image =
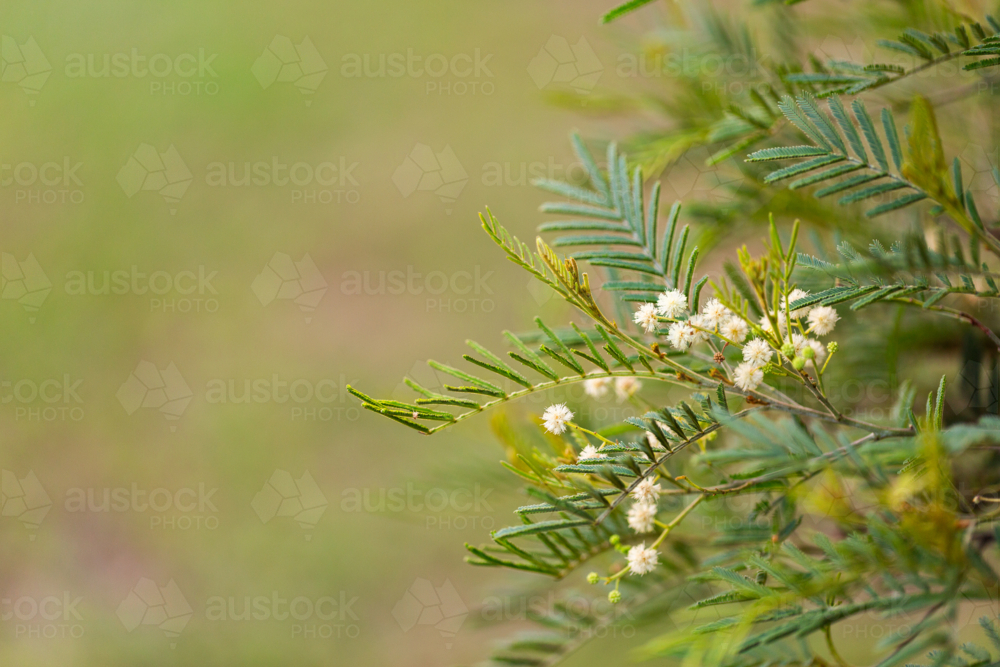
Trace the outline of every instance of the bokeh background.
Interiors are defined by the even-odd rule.
[[[510,631],[486,622],[500,618],[517,627],[535,581],[465,566],[463,542],[483,543],[519,503],[515,481],[496,464],[504,456],[483,418],[427,439],[367,413],[345,392],[348,383],[380,396],[395,393],[404,374],[422,375],[424,358],[457,361],[467,337],[498,348],[502,329],[525,330],[536,313],[559,319],[566,309],[503,258],[480,230],[476,214],[488,204],[509,229],[530,241],[546,196],[530,186],[531,177],[573,178],[579,171],[566,136],[573,127],[599,141],[651,128],[655,111],[638,104],[623,115],[613,91],[669,85],[669,72],[640,78],[619,70],[623,55],[637,52],[650,28],[629,21],[604,29],[596,23],[605,2],[396,2],[365,0],[216,3],[45,0],[0,5],[3,71],[0,87],[0,205],[3,209],[0,400],[3,509],[0,519],[0,663],[12,665],[429,665],[470,663],[484,656],[489,641]],[[665,182],[664,199],[720,196],[740,171],[700,173],[694,158]],[[569,664],[604,664],[630,634],[572,658]],[[594,407],[593,419],[620,420],[632,408],[610,399]],[[656,32],[682,29],[684,11],[654,13]],[[542,398],[517,409],[538,413]]]
[[[599,3],[338,2],[156,3],[7,2],[0,8],[3,54],[0,205],[3,209],[2,392],[4,515],[0,523],[0,663],[14,665],[451,664],[483,656],[483,635],[468,624],[453,638],[425,625],[403,630],[391,611],[417,579],[452,584],[470,610],[494,592],[496,580],[463,564],[463,541],[479,542],[510,513],[508,482],[494,470],[501,453],[482,424],[426,440],[361,411],[344,386],[389,392],[418,358],[455,356],[467,336],[495,345],[501,328],[523,328],[538,307],[555,307],[493,249],[478,225],[477,214],[488,202],[511,228],[530,237],[543,196],[528,185],[528,167],[559,177],[573,158],[566,135],[578,120],[546,100],[550,75],[527,68],[553,35],[610,49],[596,22]],[[302,517],[274,516],[272,478],[322,509]],[[212,599],[243,613],[245,597],[279,598],[266,621],[212,617]],[[440,195],[420,177],[433,163],[394,175],[406,160],[429,153],[454,187]],[[297,163],[296,183],[239,186],[245,163],[261,163],[279,180]],[[273,618],[294,598],[335,600],[302,620]],[[378,59],[414,54],[404,76],[379,75]],[[412,501],[386,507],[379,497],[409,487]],[[238,403],[254,381],[276,390]],[[435,488],[451,495],[445,508],[432,493],[431,511],[421,499]],[[143,611],[158,593],[163,597],[163,617]],[[384,278],[393,271],[410,277],[403,287]],[[126,277],[104,290],[116,270]],[[359,77],[350,65],[368,60]]]

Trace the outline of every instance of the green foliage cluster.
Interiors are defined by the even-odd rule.
[[[377,398],[350,388],[366,408],[427,436],[493,409],[493,428],[509,455],[503,465],[523,483],[528,500],[486,545],[467,545],[469,563],[597,586],[651,633],[635,655],[694,665],[847,665],[833,630],[848,622],[883,623],[890,628],[872,647],[878,664],[989,665],[1000,661],[1000,635],[995,608],[980,619],[979,642],[956,624],[964,606],[997,605],[1000,468],[1000,340],[990,322],[1000,269],[997,211],[978,198],[957,157],[948,161],[933,89],[900,101],[884,94],[953,59],[973,84],[962,92],[996,119],[995,98],[975,85],[977,78],[991,84],[1000,60],[1000,26],[990,14],[978,21],[930,1],[900,4],[903,17],[923,22],[878,45],[914,59],[912,65],[788,60],[769,68],[767,83],[728,98],[708,92],[689,110],[662,104],[674,127],[626,140],[636,162],[610,141],[600,162],[577,134],[571,140],[588,177],[583,185],[543,180],[535,185],[561,199],[540,209],[559,220],[543,223],[534,246],[512,235],[488,209],[480,218],[486,234],[510,260],[560,295],[585,321],[555,328],[536,318],[537,332],[504,334],[510,348],[504,356],[470,340],[464,368],[428,362],[451,382],[433,390],[407,378],[413,401]],[[741,154],[753,183],[727,204],[660,207],[663,169],[697,147],[707,149],[709,167]],[[534,616],[541,632],[512,639],[489,659],[497,665],[552,665],[587,644],[619,616],[571,615],[559,604]],[[613,424],[574,419],[569,408],[550,412],[529,424],[517,424],[501,409],[521,397],[583,382],[593,397],[616,389],[638,415]],[[741,248],[716,276],[703,275],[698,260],[738,223],[743,231],[759,219],[762,192],[771,196],[763,243]],[[846,410],[832,385],[846,378],[868,381],[881,377],[895,389],[892,408],[868,415]],[[736,28],[707,7],[703,22],[721,54],[754,43],[750,27]],[[759,0],[754,7],[798,35],[811,24],[799,15],[823,0],[799,8]],[[939,357],[944,374],[929,384],[925,370],[899,361]],[[651,2],[632,0],[604,15],[610,22]],[[837,323],[838,341],[824,345],[808,337],[828,335]],[[877,19],[865,27],[876,35],[886,30]],[[950,115],[947,136],[963,134]],[[647,525],[632,510],[651,507]],[[873,348],[889,362],[872,363]],[[698,78],[678,84],[694,91]]]

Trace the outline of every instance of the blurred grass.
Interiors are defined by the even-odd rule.
[[[7,2],[0,10],[3,32],[20,45],[33,36],[53,69],[44,87],[30,98],[14,82],[0,84],[5,120],[0,126],[2,163],[78,160],[85,199],[80,205],[17,203],[15,186],[0,189],[6,225],[0,250],[22,261],[32,252],[54,286],[32,325],[16,301],[2,300],[3,379],[80,378],[85,417],[79,421],[29,421],[15,415],[16,402],[0,406],[5,438],[0,466],[21,478],[34,470],[53,506],[32,535],[13,516],[0,520],[0,598],[79,595],[82,637],[46,639],[28,633],[53,632],[42,619],[0,622],[0,663],[21,665],[448,664],[482,656],[481,635],[460,632],[452,649],[429,627],[402,633],[390,611],[416,577],[453,582],[471,607],[489,581],[463,564],[462,542],[486,539],[483,527],[428,529],[424,513],[350,513],[340,508],[344,490],[441,486],[440,459],[461,454],[469,461],[448,485],[462,489],[491,476],[499,452],[481,429],[466,428],[428,442],[358,412],[356,403],[338,395],[331,421],[292,421],[288,404],[211,404],[204,399],[208,381],[268,378],[347,381],[375,390],[391,389],[419,355],[455,356],[466,335],[492,343],[501,327],[524,324],[535,302],[499,297],[505,282],[526,298],[527,279],[503,263],[479,228],[475,213],[488,201],[511,228],[530,237],[540,196],[525,186],[488,188],[479,179],[486,162],[567,161],[567,117],[548,107],[524,68],[551,33],[597,33],[591,13],[561,4],[436,2],[146,3]],[[357,162],[359,204],[292,204],[288,187],[214,188],[204,183],[207,164],[268,160]],[[342,55],[402,52],[491,54],[493,96],[425,95],[426,79],[346,79],[338,73]],[[218,95],[151,95],[149,78],[69,78],[63,70],[69,54],[127,53],[134,48],[143,54],[216,53]],[[270,595],[273,590],[285,597],[356,596],[357,638],[294,638],[292,620],[210,622],[204,617],[208,598]],[[217,271],[218,312],[155,312],[145,295],[68,295],[64,288],[67,273],[127,270],[134,265],[144,272]],[[64,506],[67,490],[131,487],[146,489],[215,488],[216,530],[150,528],[151,512],[69,513]],[[419,271],[493,271],[491,313],[429,313],[425,294],[352,295],[342,292],[344,272]],[[308,326],[296,305],[281,300],[262,307],[249,285],[276,252],[311,255],[330,287]],[[451,144],[470,179],[450,214],[436,197],[422,191],[405,200],[390,180],[395,169],[418,141],[439,150]],[[330,69],[310,102],[289,83],[262,89],[249,68],[276,34],[311,39]],[[289,518],[262,523],[249,503],[276,469],[311,474],[330,504],[314,529],[305,531]],[[174,361],[194,394],[180,421],[169,423],[152,408],[127,415],[114,395],[143,358],[162,368]],[[114,176],[142,142],[178,151],[195,178],[176,206],[151,191],[126,198]],[[150,625],[126,632],[115,610],[141,576],[164,586],[173,578],[193,609],[193,617],[177,639]],[[496,522],[510,510],[498,490],[489,499]]]

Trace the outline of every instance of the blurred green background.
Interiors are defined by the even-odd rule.
[[[502,328],[522,328],[538,308],[556,307],[496,252],[478,226],[476,214],[488,202],[510,228],[530,238],[543,196],[526,183],[530,163],[557,178],[573,158],[565,136],[577,120],[544,100],[553,73],[528,66],[553,35],[607,49],[596,20],[600,3],[536,2],[140,3],[4,2],[0,204],[3,208],[2,390],[4,515],[0,521],[0,663],[14,665],[451,664],[482,657],[484,636],[469,623],[453,638],[426,624],[405,628],[392,611],[419,578],[439,587],[449,580],[471,611],[504,580],[463,565],[463,541],[478,542],[510,515],[509,483],[495,471],[500,453],[482,422],[428,441],[361,412],[344,385],[389,392],[419,357],[454,358],[466,336],[494,345]],[[227,618],[256,596],[325,601],[310,614],[303,600],[285,621],[280,600],[263,621]],[[433,77],[414,64],[404,76],[378,75],[379,58],[407,53],[430,61]],[[440,197],[427,162],[393,174],[423,145],[454,186]],[[246,163],[271,164],[261,172],[300,183],[239,185]],[[409,486],[413,502],[379,508],[380,495]],[[379,279],[394,270],[411,277],[405,288]],[[275,390],[238,403],[255,381]],[[359,77],[343,67],[367,59],[370,69]],[[430,510],[420,495],[435,489]],[[297,397],[283,400],[283,382]]]

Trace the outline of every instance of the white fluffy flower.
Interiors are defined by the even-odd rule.
[[[607,394],[611,383],[611,378],[592,378],[584,381],[584,388],[585,394],[593,398],[600,398]]]
[[[738,365],[734,372],[734,383],[740,388],[746,391],[751,391],[757,388],[763,380],[764,375],[761,368],[749,362],[745,362]]]
[[[749,332],[749,325],[741,318],[735,315],[724,321],[720,328],[720,333],[726,338],[736,343],[742,343],[746,338]]]
[[[799,289],[793,289],[788,296],[788,303],[789,307],[796,301],[805,298],[809,296],[809,292]],[[808,314],[810,307],[790,311],[791,318],[798,319],[804,317]]]
[[[619,401],[623,401],[627,399],[637,392],[642,386],[640,381],[633,377],[620,377],[615,379],[615,391]]]
[[[811,310],[809,314],[809,322],[811,331],[817,335],[822,336],[832,332],[835,327],[836,323],[840,318],[836,311],[832,307],[826,306],[820,306]]]
[[[543,416],[544,428],[551,433],[558,435],[566,431],[567,427],[567,423],[573,419],[574,415],[565,404],[555,404],[550,406],[544,411]]]
[[[692,344],[708,340],[708,335],[705,330],[710,330],[715,327],[707,321],[707,317],[700,314],[695,314],[688,321],[694,331],[694,335],[692,337]]]
[[[770,361],[773,355],[773,351],[768,343],[763,339],[758,338],[751,341],[745,345],[742,351],[744,360],[755,367],[761,367]]]
[[[668,329],[668,342],[675,348],[682,351],[688,349],[695,339],[696,332],[690,325],[685,322],[674,322]]]
[[[791,340],[794,350],[794,356],[802,356],[802,351],[808,346],[808,342],[806,338],[799,334],[793,334]]]
[[[653,303],[648,303],[642,305],[634,314],[634,322],[642,327],[646,333],[652,333],[656,331],[658,322],[656,313],[657,307]]]
[[[703,309],[703,314],[706,322],[712,326],[707,328],[714,328],[726,320],[731,314],[728,308],[717,299],[712,298]]]
[[[650,478],[646,478],[641,481],[631,492],[632,497],[639,503],[655,503],[663,490]]]
[[[780,312],[776,314],[775,318],[778,323],[779,329],[783,334],[787,329],[786,319],[783,312]],[[773,333],[773,328],[770,321],[766,315],[760,318],[759,323],[760,327],[765,331],[769,333]]]
[[[630,570],[633,574],[642,575],[653,571],[658,564],[658,552],[652,548],[645,548],[645,543],[631,547],[627,555],[627,558]]]
[[[578,457],[578,461],[581,461],[589,459],[599,458],[603,455],[592,445],[587,445],[580,453]]]
[[[659,294],[657,302],[656,309],[661,315],[671,318],[675,318],[684,312],[687,308],[687,297],[679,291],[675,289]]]
[[[657,508],[655,504],[647,503],[635,503],[629,509],[627,515],[627,521],[629,526],[637,533],[648,533],[653,531],[657,512]]]

